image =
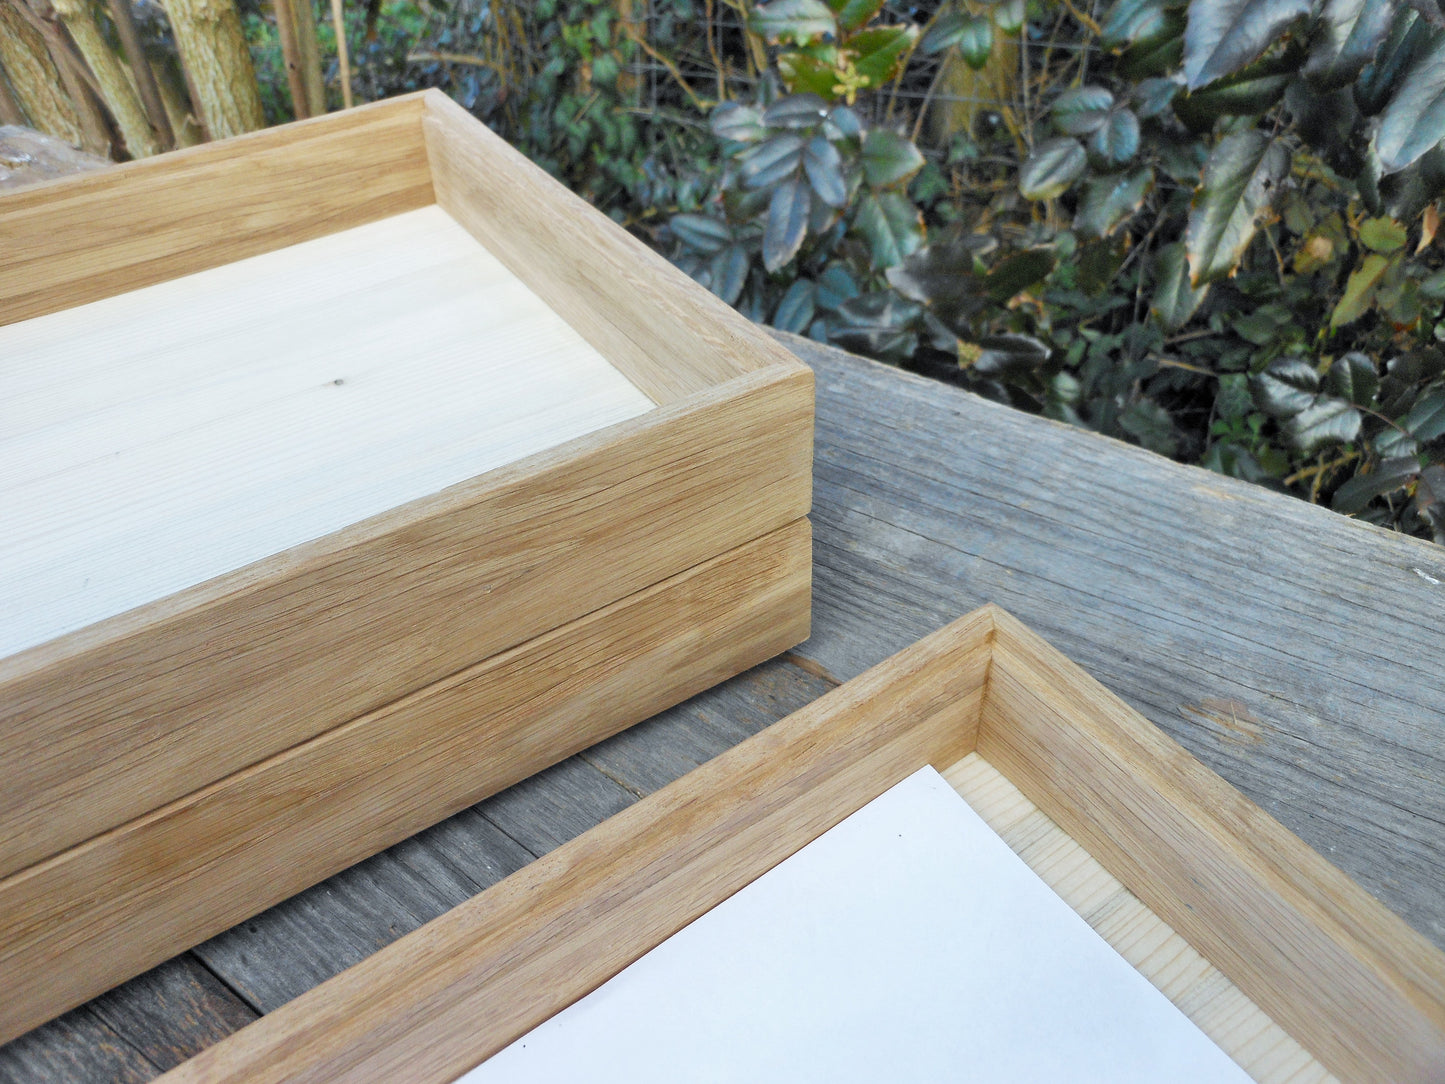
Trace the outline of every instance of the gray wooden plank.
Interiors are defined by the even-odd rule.
[[[141,1052],[158,1070],[165,1071],[256,1019],[260,1014],[230,990],[196,958],[188,953],[177,956],[90,1002],[88,1007],[123,1040]]]
[[[153,1079],[160,1071],[139,1052],[123,1040],[87,1005],[71,1011],[0,1047],[0,1084],[136,1084]]]
[[[737,678],[702,693],[587,750],[582,757],[625,788],[640,796],[651,793],[835,687],[835,683],[806,671],[784,657],[767,662]]]
[[[533,856],[472,810],[468,810],[347,870],[196,947],[195,953],[228,984],[263,1012],[269,1012],[466,899],[531,860]]]
[[[476,806],[477,811],[534,856],[539,857],[635,802],[638,796],[607,776],[577,755],[525,780]]]
[[[817,373],[814,635],[798,652],[842,679],[850,677],[977,605],[994,600],[1020,617],[1432,939],[1445,947],[1445,549],[1374,528],[1293,499],[1169,460],[1094,434],[1015,412],[965,393],[797,339],[780,336]]]

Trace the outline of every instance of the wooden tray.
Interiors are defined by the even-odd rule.
[[[473,802],[807,637],[813,376],[763,333],[520,156],[435,90],[0,197],[0,378],[0,481],[10,513],[0,543],[0,764],[0,1042]],[[414,448],[454,433],[467,452],[452,462]]]
[[[1445,1063],[1445,956],[1314,852],[1006,613],[988,606],[927,638],[182,1065],[166,1081],[451,1080],[574,1001],[916,769],[932,763],[1029,864],[1228,1053],[1259,1080],[1438,1081]]]

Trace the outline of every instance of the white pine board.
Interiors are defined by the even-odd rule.
[[[0,658],[221,575],[562,442],[650,410],[654,404],[439,207],[431,206],[232,264],[0,329]]]
[[[831,1082],[925,1081],[1239,1084],[1249,1077],[1037,877],[934,769],[925,767],[682,930],[603,985],[459,1079],[466,1084],[519,1084],[583,1079],[593,1082],[752,1081]]]

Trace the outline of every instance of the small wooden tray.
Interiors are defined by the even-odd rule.
[[[526,160],[435,90],[0,196],[0,397],[12,410],[0,447],[0,490],[25,485],[31,502],[0,533],[0,764],[0,1043],[457,810],[807,637],[809,615],[812,373],[762,332]],[[446,439],[467,453],[453,462],[426,450]]]
[[[406,1080],[449,1082],[586,993],[925,763],[939,768],[992,827],[1110,942],[1258,1080],[1438,1081],[1445,1063],[1445,956],[1327,862],[1009,615],[988,606],[925,639],[182,1065],[166,1081]]]

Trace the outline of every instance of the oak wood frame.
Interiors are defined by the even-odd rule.
[[[1015,619],[990,605],[942,629],[170,1072],[165,1081],[449,1081],[584,994],[920,766],[946,767],[977,750],[1325,1066],[1345,1081],[1437,1081],[1445,1058],[1445,955],[1295,837]]]
[[[781,346],[522,157],[438,91],[423,92],[0,196],[0,324],[23,320],[212,267],[437,202],[657,404],[656,410],[526,458],[247,567],[0,660],[0,941],[0,1042],[503,786],[806,637],[810,582],[805,518],[811,503],[813,374]],[[692,573],[711,575],[708,603],[674,608],[734,638],[697,644],[672,666],[655,666],[637,703],[596,711],[588,690],[571,684],[568,704],[537,720],[513,713],[508,726],[534,729],[528,755],[474,776],[439,799],[413,801],[380,832],[358,827],[426,778],[386,772],[396,750],[382,727],[350,754],[374,776],[349,805],[355,839],[338,820],[315,838],[308,802],[253,798],[256,774],[404,704],[431,703],[436,727],[450,726],[444,692],[479,667],[568,635],[581,653],[604,613],[625,633],[610,644],[619,670],[656,651],[655,632],[638,619],[658,590]],[[159,838],[179,808],[211,810],[199,850],[249,840],[250,854],[200,866]],[[290,776],[287,793],[333,792],[334,777],[318,761],[312,776]],[[155,913],[158,890],[176,897]]]

